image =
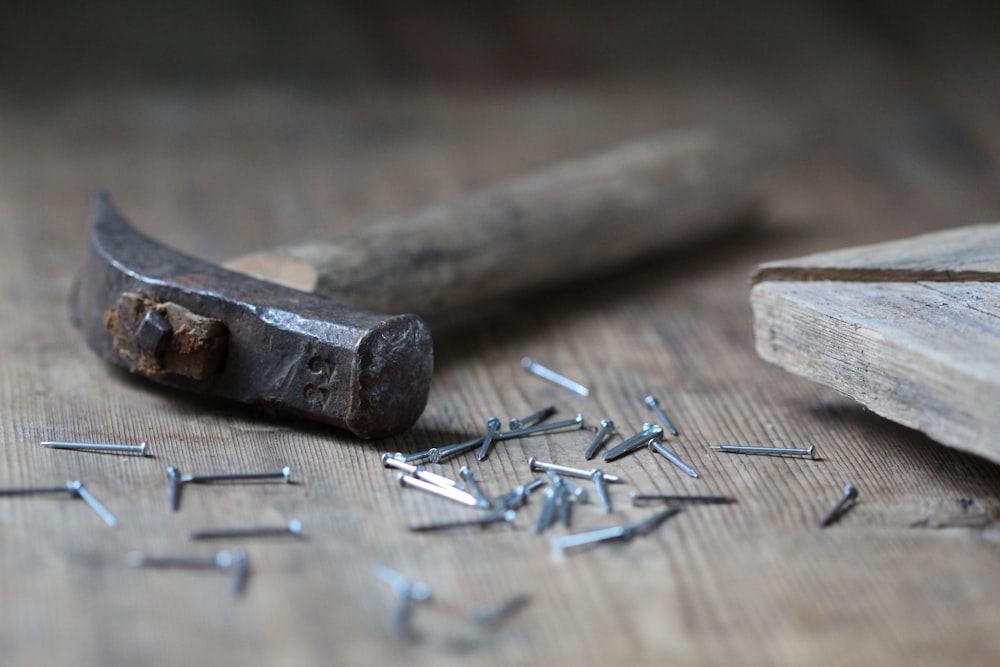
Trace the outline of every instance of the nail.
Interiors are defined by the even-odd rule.
[[[843,495],[837,503],[822,517],[818,523],[820,528],[825,528],[833,523],[845,512],[853,505],[858,495],[857,489],[849,483],[844,489]]]
[[[451,487],[442,487],[408,475],[404,473],[399,473],[398,480],[402,486],[415,488],[436,496],[448,499],[470,507],[480,507],[479,502],[475,497],[464,491]]]
[[[612,512],[612,507],[611,502],[604,473],[599,469],[594,469],[591,476],[593,480],[601,503],[606,512]]]
[[[81,481],[72,481],[67,483],[67,488],[72,493],[86,502],[101,518],[109,527],[115,527],[117,523],[115,516],[89,492]]]
[[[544,492],[545,500],[535,528],[536,534],[540,534],[552,525],[556,516],[557,494],[555,488],[546,488]]]
[[[432,597],[429,588],[426,584],[419,582],[411,582],[398,572],[379,564],[376,568],[376,575],[391,586],[397,602],[397,606],[393,616],[392,627],[395,634],[401,638],[408,638],[413,636],[412,621],[413,602],[426,602]]]
[[[527,484],[519,485],[509,492],[493,500],[492,505],[498,509],[516,509],[522,506],[526,501],[531,492],[545,483],[544,479],[538,478]]]
[[[510,430],[518,430],[540,423],[552,415],[557,411],[555,405],[550,405],[528,416],[521,419],[510,419],[509,424]]]
[[[290,481],[290,467],[286,466],[281,471],[222,474],[200,475],[187,475],[180,478],[179,482],[184,484],[189,483],[208,483],[232,481],[242,481],[276,479],[283,479],[286,483]]]
[[[487,431],[483,439],[483,441],[477,456],[478,461],[484,461],[488,456],[495,437],[501,425],[500,419],[496,417],[490,417],[487,423]]]
[[[484,436],[479,436],[468,441],[447,446],[440,448],[432,448],[429,452],[429,461],[433,463],[441,463],[450,458],[476,449],[483,443]]]
[[[144,457],[148,446],[145,441],[135,444],[115,444],[93,443],[66,442],[52,441],[44,441],[39,443],[46,448],[103,452],[136,453]]]
[[[574,381],[540,364],[529,357],[524,357],[521,361],[522,367],[527,371],[539,377],[547,380],[584,397],[589,396],[589,389],[581,384]]]
[[[603,443],[614,431],[615,426],[613,420],[601,420],[601,428],[588,448],[584,455],[587,460],[592,459]]]
[[[664,494],[640,494],[633,491],[629,493],[633,505],[645,502],[695,503],[708,504],[728,504],[737,502],[735,498],[719,495],[686,495]]]
[[[0,497],[9,496],[35,495],[39,494],[60,493],[65,493],[68,491],[72,494],[73,492],[66,483],[62,485],[23,487],[15,487],[0,489]]]
[[[710,446],[710,448],[724,452],[730,453],[760,455],[793,456],[814,458],[814,445],[806,448],[768,447],[733,445]]]
[[[552,471],[545,472],[556,488],[564,488],[568,495],[572,495],[574,500],[583,503],[589,503],[589,495],[586,490],[570,483],[564,478],[557,473]]]
[[[559,521],[564,527],[569,528],[571,523],[571,516],[574,503],[570,502],[570,488],[564,484],[557,488],[556,492],[559,497],[558,501]]]
[[[697,479],[700,475],[689,465],[682,460],[675,454],[669,450],[658,440],[654,438],[648,441],[649,448],[663,456],[690,476]]]
[[[525,594],[519,594],[495,606],[487,606],[478,608],[470,614],[470,620],[477,625],[496,626],[529,604],[531,599],[529,595]]]
[[[168,466],[167,471],[169,482],[169,503],[172,511],[177,511],[179,507],[181,487],[181,476],[180,472],[177,468]]]
[[[483,491],[478,482],[474,477],[474,471],[468,466],[464,466],[460,469],[459,474],[468,486],[470,492],[478,501],[479,506],[485,508],[491,508],[492,504],[489,498]]]
[[[220,551],[213,555],[207,556],[163,556],[153,555],[137,552],[133,552],[128,555],[129,563],[134,567],[171,568],[200,569],[227,569],[232,566],[233,560],[232,554],[228,551]]]
[[[605,541],[621,539],[628,539],[629,533],[629,525],[620,525],[607,528],[562,536],[553,537],[550,542],[553,552],[560,552],[567,549]]]
[[[386,453],[381,456],[382,465],[387,468],[393,468],[404,472],[412,476],[417,477],[438,486],[462,489],[462,486],[456,481],[444,476],[428,471],[422,467],[417,465],[411,465],[394,458],[391,454]]]
[[[516,511],[512,509],[508,509],[504,511],[493,513],[481,518],[469,520],[417,525],[412,525],[407,528],[412,532],[433,532],[456,529],[475,526],[484,527],[500,522],[511,523],[516,519]]]
[[[192,540],[220,539],[279,536],[291,535],[296,536],[301,535],[302,525],[299,520],[292,520],[287,525],[279,526],[259,526],[240,528],[208,529],[193,531],[188,534],[188,538]]]
[[[645,397],[644,402],[651,408],[661,421],[663,427],[674,436],[680,435],[677,430],[661,408],[658,400],[654,396],[650,395]]]
[[[237,547],[232,550],[232,556],[233,578],[231,590],[232,594],[237,597],[241,596],[245,593],[246,583],[249,576],[250,568],[249,559],[247,554],[244,549]]]
[[[662,434],[663,430],[660,426],[647,423],[643,425],[643,430],[615,447],[604,452],[602,455],[603,460],[610,461],[619,458],[636,450],[646,445],[647,441]]]
[[[564,466],[552,463],[540,461],[533,455],[528,461],[529,467],[532,471],[541,472],[554,472],[565,476],[583,479],[592,479],[596,469],[592,470],[586,470]],[[605,482],[612,483],[619,483],[623,480],[616,475],[604,475]]]
[[[538,433],[552,431],[565,428],[582,428],[584,424],[584,416],[578,412],[574,418],[560,421],[543,424],[539,424],[514,431],[515,430],[499,433],[495,437],[496,440],[503,440],[521,437]]]

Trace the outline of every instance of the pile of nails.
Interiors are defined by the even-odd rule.
[[[471,508],[484,509],[487,513],[468,520],[410,526],[410,530],[422,532],[514,522],[517,510],[526,503],[532,491],[548,483],[543,493],[544,501],[535,525],[535,533],[541,533],[557,523],[569,528],[574,505],[589,502],[589,491],[570,482],[571,477],[591,480],[604,512],[612,512],[612,500],[607,485],[625,481],[598,468],[588,470],[540,461],[533,456],[528,459],[528,470],[546,474],[496,497],[485,493],[468,464],[460,469],[460,481],[426,469],[426,464],[439,464],[474,451],[479,462],[486,460],[494,448],[514,439],[540,434],[562,433],[588,428],[581,413],[567,420],[548,421],[558,410],[550,405],[524,418],[510,420],[508,431],[500,431],[501,419],[489,417],[483,434],[456,444],[436,447],[412,454],[382,454],[382,465],[395,470],[400,484]],[[608,463],[646,449],[661,457],[691,478],[700,479],[698,471],[664,443],[667,434],[678,438],[679,432],[654,395],[648,395],[643,401],[656,417],[656,423],[645,423],[636,433],[609,447],[608,442],[618,434],[613,420],[605,419],[589,429],[596,434],[582,453],[587,462],[599,454]],[[734,498],[718,495],[642,494],[632,491],[631,498],[634,506],[652,503],[666,504],[659,512],[643,520],[584,533],[554,537],[551,542],[555,551],[611,540],[625,541],[647,533],[689,504],[734,503]],[[725,453],[814,458],[814,448],[769,447],[734,445],[715,445],[710,448]],[[526,357],[521,361],[524,370],[582,396],[591,394],[588,388]],[[820,527],[827,527],[852,506],[857,496],[856,487],[848,484],[841,499],[818,521]]]

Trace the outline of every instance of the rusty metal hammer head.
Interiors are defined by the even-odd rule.
[[[415,315],[382,315],[344,307],[313,295],[246,276],[172,250],[138,233],[117,211],[106,194],[97,193],[91,201],[92,247],[89,259],[78,278],[73,305],[75,317],[90,346],[105,360],[158,382],[186,390],[210,394],[334,424],[367,439],[386,436],[407,429],[418,419],[426,404],[433,367],[433,348],[428,326]]]

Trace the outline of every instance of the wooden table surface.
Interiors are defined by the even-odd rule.
[[[753,352],[748,294],[750,272],[761,261],[1000,218],[1000,91],[994,81],[1000,59],[988,25],[959,14],[914,13],[888,27],[868,16],[794,6],[772,17],[721,16],[704,38],[673,27],[677,55],[629,78],[606,73],[520,85],[311,87],[256,80],[208,87],[171,84],[84,87],[46,96],[0,95],[0,488],[82,480],[120,519],[111,530],[81,502],[59,497],[0,498],[0,654],[3,664],[424,664],[428,665],[587,664],[996,664],[1000,659],[1000,468],[874,416],[843,397],[763,363]],[[86,201],[91,188],[106,187],[138,228],[175,247],[214,261],[355,225],[649,132],[693,123],[719,124],[772,142],[783,151],[754,231],[660,257],[585,284],[537,293],[492,317],[435,334],[436,369],[428,408],[412,431],[384,441],[362,443],[344,433],[165,391],[108,368],[91,353],[67,317],[70,285],[87,252]],[[591,424],[610,417],[628,434],[651,417],[641,398],[657,394],[682,434],[668,442],[702,473],[694,480],[647,451],[604,466],[630,482],[613,488],[614,512],[606,516],[595,503],[577,508],[572,528],[534,534],[542,498],[533,497],[512,525],[446,534],[411,534],[407,524],[468,517],[463,509],[400,487],[378,459],[382,451],[417,451],[474,437],[492,414],[507,420],[551,403],[566,417],[580,410]],[[203,554],[235,545],[190,542],[186,533],[197,528],[285,522],[294,517],[304,523],[303,539],[244,540],[253,570],[244,597],[232,597],[225,573],[131,568],[129,552]],[[731,494],[737,505],[689,508],[647,537],[553,557],[549,536],[643,519],[655,510],[630,506],[628,491]],[[451,476],[469,462],[486,489],[497,494],[531,478],[528,456],[579,466],[591,434],[577,432],[506,443],[482,464],[463,459],[438,467]],[[188,473],[292,468],[294,483],[187,488],[179,513],[167,510],[167,465]],[[379,563],[429,585],[434,599],[415,610],[412,639],[392,634],[393,594],[374,572]],[[146,458],[43,449],[40,440],[149,442]],[[817,447],[818,460],[728,456],[708,448],[723,443]],[[518,361],[527,354],[590,385],[591,398],[582,399],[524,373]],[[493,628],[470,622],[473,610],[525,593],[529,605]],[[815,524],[848,482],[861,492],[856,508],[825,531]],[[930,529],[912,524],[965,515],[986,516],[975,528]]]

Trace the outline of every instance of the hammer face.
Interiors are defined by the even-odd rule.
[[[342,307],[312,295],[244,276],[169,249],[136,232],[116,210],[105,194],[96,194],[91,202],[92,252],[77,282],[74,306],[76,320],[91,347],[105,360],[163,384],[258,405],[337,425],[365,438],[383,437],[406,429],[414,423],[425,407],[433,368],[433,350],[429,330],[422,320],[413,315],[387,316]]]

